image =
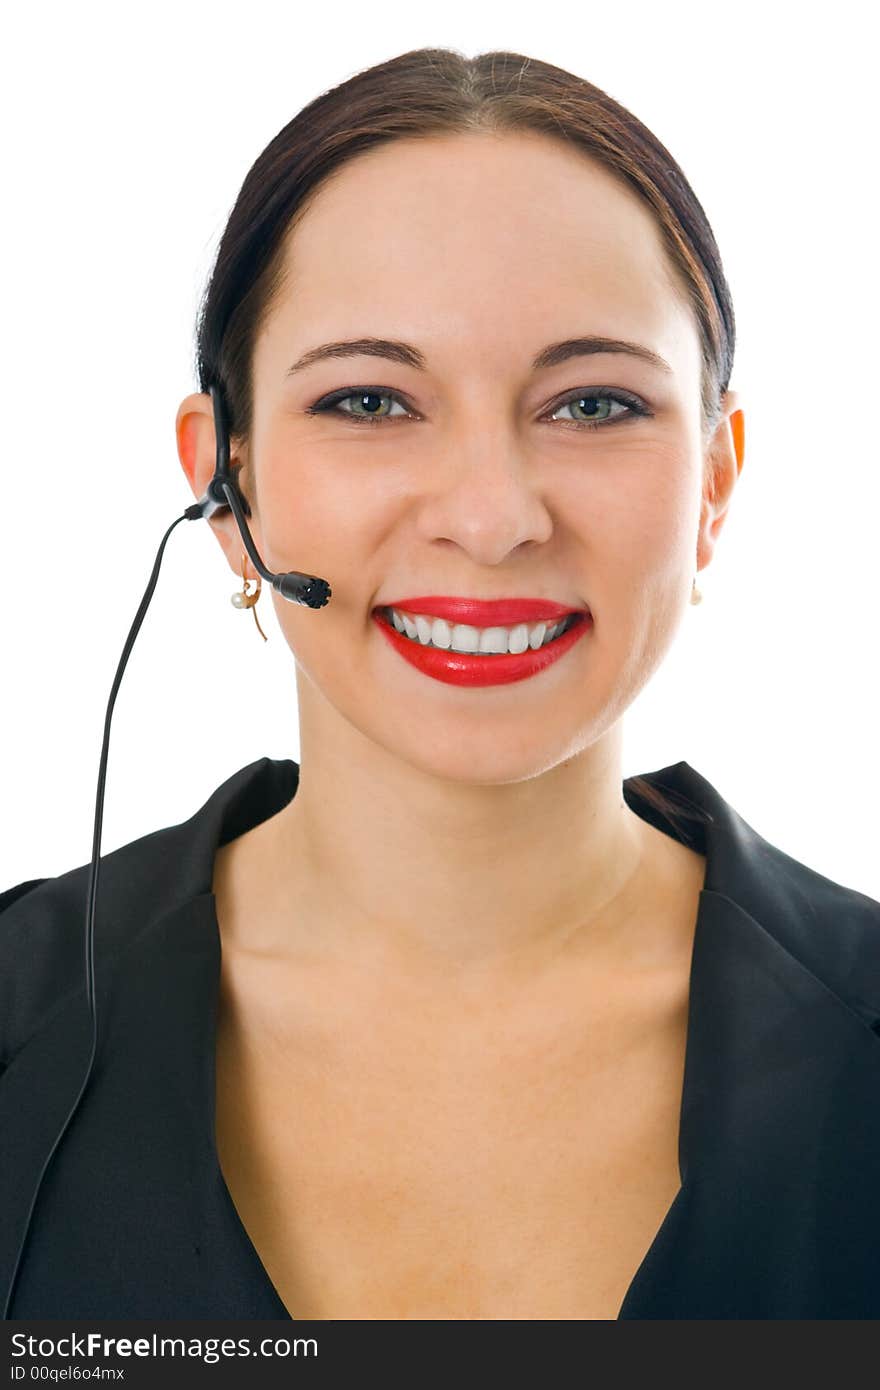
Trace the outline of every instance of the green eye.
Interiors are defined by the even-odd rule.
[[[412,417],[409,409],[397,393],[378,387],[339,388],[308,407],[307,414],[335,414],[357,423],[377,424],[390,419]],[[551,409],[550,416],[567,407],[592,413],[595,418],[563,420],[558,422],[582,429],[606,428],[616,423],[642,416],[650,416],[652,412],[635,396],[618,388],[588,388],[570,394]],[[391,409],[383,411],[380,404],[384,401],[402,406],[400,414],[392,416]],[[610,407],[615,404],[623,407],[622,414],[612,415]],[[596,409],[602,410],[603,406],[608,406],[605,412],[595,416]],[[352,402],[351,408],[342,408],[344,402]]]
[[[604,427],[606,423],[612,424],[639,416],[646,416],[650,413],[640,400],[629,393],[616,389],[610,390],[596,390],[582,391],[568,396],[548,413],[552,416],[565,407],[575,407],[579,410],[583,408],[588,415],[604,405],[608,407],[607,411],[596,418],[578,419],[561,422],[572,424],[578,428],[590,428],[594,429]],[[624,407],[623,413],[615,416],[610,413],[610,408],[614,403]]]
[[[334,413],[356,421],[371,423],[391,418],[400,418],[376,408],[376,403],[384,400],[401,404],[400,399],[395,393],[378,388],[366,387],[358,387],[339,390],[322,399],[310,408],[309,413]],[[343,401],[352,401],[355,405],[350,409],[340,408]],[[403,415],[408,414],[407,410],[403,406]]]
[[[579,411],[585,409],[588,414],[590,423],[599,422],[609,418],[612,406],[621,403],[612,401],[610,397],[594,396],[582,396],[565,401],[558,409],[575,408]],[[597,407],[601,410],[604,405],[606,409],[606,414],[600,414],[596,418],[594,413]],[[575,418],[580,424],[588,421],[580,421],[576,414]]]

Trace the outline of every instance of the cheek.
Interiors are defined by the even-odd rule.
[[[680,566],[684,552],[695,551],[700,505],[700,487],[697,473],[681,455],[647,452],[636,457],[615,457],[606,470],[593,472],[588,478],[571,483],[565,509],[583,549],[595,556],[600,584],[603,564],[608,575],[617,572],[632,578],[640,572],[648,583],[652,574]]]
[[[669,447],[616,456],[607,472],[593,474],[577,501],[580,518],[575,543],[583,555],[586,569],[585,593],[594,601],[597,615],[594,646],[598,662],[613,688],[638,690],[660,664],[673,639],[685,610],[690,580],[695,569],[701,481],[698,464],[686,450]]]
[[[308,465],[302,464],[302,446],[267,451],[262,458],[259,484],[260,524],[269,566],[274,569],[295,569],[320,575],[329,581],[335,592],[346,576],[376,546],[370,508],[377,506],[362,478],[352,478],[351,471],[334,467],[325,450],[310,449]]]

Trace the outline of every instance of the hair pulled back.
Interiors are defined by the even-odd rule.
[[[594,84],[557,66],[513,52],[492,51],[469,58],[454,49],[422,47],[359,72],[311,101],[272,139],[248,171],[229,216],[199,308],[196,333],[196,370],[201,392],[219,385],[225,403],[231,440],[247,442],[253,427],[252,367],[257,336],[283,286],[286,241],[326,178],[353,156],[393,140],[478,132],[533,131],[568,142],[614,173],[649,205],[661,234],[672,279],[692,309],[701,347],[700,417],[702,440],[707,442],[723,414],[722,399],[731,377],[735,340],[734,311],[717,244],[703,208],[672,154],[631,112]],[[665,817],[692,816],[692,812],[639,778],[629,778],[624,787]]]

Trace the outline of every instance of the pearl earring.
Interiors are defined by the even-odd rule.
[[[246,556],[242,553],[241,562],[241,570],[243,585],[242,590],[231,594],[231,604],[238,609],[250,608],[253,613],[257,628],[264,640],[268,640],[260,625],[256,610],[256,605],[259,599],[261,591],[261,580],[259,575],[255,576],[256,584],[255,590],[248,592],[247,586],[248,580],[246,576]]]
[[[696,584],[696,579],[693,580],[692,593],[690,599],[690,603],[695,605],[700,603],[702,600],[702,594]]]

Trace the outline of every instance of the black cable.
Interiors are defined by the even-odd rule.
[[[155,589],[165,545],[173,529],[183,520],[197,518],[190,514],[194,508],[188,508],[186,512],[175,520],[165,533],[158,551],[151,576],[131,628],[119,662],[107,706],[97,788],[92,857],[89,881],[86,926],[86,990],[92,1022],[92,1047],[87,1070],[79,1091],[43,1165],[31,1202],[4,1306],[3,1319],[8,1321],[11,1302],[37,1198],[50,1162],[82,1098],[92,1074],[98,1041],[94,956],[94,935],[104,798],[111,718],[118,690],[130,653]]]
[[[210,388],[215,430],[215,471],[202,498],[186,508],[167,530],[160,545],[149,581],[122,652],[107,705],[98,780],[92,853],[87,900],[85,959],[86,969],[86,991],[92,1022],[92,1047],[87,1071],[75,1100],[44,1162],[29,1209],[4,1305],[3,1320],[8,1320],[9,1310],[37,1200],[47,1169],[88,1085],[97,1053],[98,1035],[94,956],[94,939],[104,795],[111,719],[117,693],[130,653],[155,589],[165,546],[172,531],[183,520],[209,519],[224,509],[231,511],[246,549],[259,574],[284,598],[313,609],[325,607],[333,593],[328,581],[317,576],[295,571],[273,573],[265,565],[257,550],[246,521],[252,510],[236,482],[240,463],[230,464],[228,423],[222,388],[215,382]]]

